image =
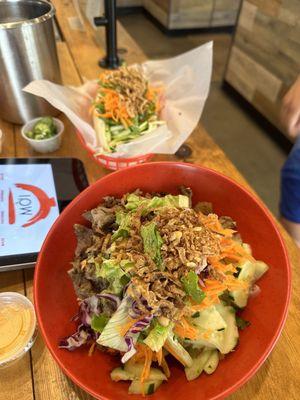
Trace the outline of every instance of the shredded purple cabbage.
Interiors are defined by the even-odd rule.
[[[104,294],[94,295],[89,297],[80,302],[78,314],[73,317],[71,321],[78,321],[79,323],[77,330],[74,334],[61,340],[59,344],[59,348],[64,348],[72,351],[88,342],[90,340],[95,340],[99,337],[99,333],[95,332],[91,327],[92,319],[94,315],[100,315],[102,312],[100,298],[106,299],[112,302],[115,310],[119,307],[120,303],[119,297],[115,295],[107,293],[102,293]]]
[[[132,306],[130,311],[129,309],[129,314],[131,318],[135,319],[138,318],[143,315],[144,311],[145,310],[140,310],[137,302],[135,301],[133,301]],[[149,311],[153,310],[152,309],[148,304],[146,300],[142,296],[140,300],[143,306]]]
[[[129,311],[129,314],[131,318],[135,319],[139,317],[143,314],[143,311],[140,310],[136,301],[133,301],[131,308]]]
[[[99,300],[97,296],[94,295],[88,298],[87,298],[81,302],[79,312],[79,316],[80,322],[86,326],[90,326],[91,324],[93,314],[94,315],[99,315],[101,311],[100,309],[99,311]]]
[[[59,348],[69,349],[67,350],[72,351],[86,343],[90,340],[92,339],[96,340],[98,336],[99,335],[95,332],[89,327],[82,324],[81,323],[78,327],[76,332],[72,335],[61,340],[59,344]]]
[[[149,315],[138,321],[131,327],[127,333],[128,334],[134,334],[139,333],[148,327],[153,317],[153,315]]]
[[[104,294],[99,294],[98,297],[107,299],[113,302],[115,306],[115,310],[120,306],[121,302],[120,298],[116,295],[107,293],[102,293]]]
[[[126,363],[136,352],[137,351],[135,347],[134,346],[134,342],[132,337],[130,336],[125,336],[125,341],[127,345],[128,349],[128,350],[123,356],[121,360],[122,363]]]
[[[138,336],[138,334],[149,326],[152,319],[153,319],[153,315],[149,314],[151,315],[147,316],[142,319],[138,321],[129,329],[124,338],[127,345],[127,351],[123,356],[121,360],[122,363],[126,363],[136,352],[136,350],[134,346],[134,342],[133,338],[134,336]]]

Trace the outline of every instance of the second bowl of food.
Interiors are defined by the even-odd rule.
[[[156,399],[221,399],[238,389],[258,370],[276,343],[285,321],[290,294],[290,268],[285,248],[274,221],[266,209],[255,197],[233,181],[215,171],[190,164],[174,163],[148,163],[116,172],[101,179],[80,194],[62,213],[50,231],[42,248],[36,268],[34,287],[36,311],[42,334],[50,351],[65,373],[76,383],[98,399],[128,399],[135,395],[151,395]]]

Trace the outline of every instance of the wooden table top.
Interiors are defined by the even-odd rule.
[[[233,400],[243,400],[254,399],[273,400],[275,396],[279,398],[300,399],[300,272],[298,264],[299,251],[292,240],[280,225],[279,226],[287,247],[293,268],[293,288],[289,314],[284,330],[274,350],[255,376],[236,393],[229,397]],[[0,400],[91,400],[92,398],[72,383],[60,370],[52,358],[39,335],[33,348],[22,360],[9,368],[0,371]],[[87,22],[84,26],[84,31],[72,29],[69,24],[69,17],[75,17],[76,13],[71,0],[53,0],[57,13],[57,18],[64,40],[58,43],[58,50],[64,85],[79,85],[86,79],[94,79],[99,73],[97,62],[103,55],[104,33],[101,29],[95,37],[95,33]],[[187,142],[193,150],[192,155],[183,161],[200,164],[214,169],[227,175],[251,190],[248,184],[222,151],[211,139],[200,123]],[[53,156],[77,157],[83,161],[85,166],[90,184],[109,172],[91,160],[79,143],[73,127],[67,119],[62,117],[66,127],[61,148]],[[0,120],[0,128],[4,133],[4,143],[1,157],[40,157],[40,155],[31,151],[20,135],[20,128]],[[3,272],[0,276],[0,291],[15,291],[25,294],[32,300],[33,269],[10,272]],[[127,51],[125,57],[128,63],[145,60],[145,56],[123,28],[119,25],[119,46]],[[156,156],[154,160],[183,160],[174,156]]]

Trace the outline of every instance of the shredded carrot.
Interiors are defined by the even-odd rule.
[[[162,351],[162,347],[157,353],[156,351],[156,358],[159,365],[160,366],[161,366],[163,357]]]
[[[197,338],[197,329],[195,328],[187,322],[185,318],[183,318],[175,325],[174,332],[177,333],[180,337],[184,338],[195,339]]]
[[[146,357],[144,355],[143,353],[144,352],[138,352],[134,354],[131,359],[132,360],[135,362],[138,362]]]
[[[220,281],[211,279],[206,279],[205,282],[205,286],[208,288],[217,288],[222,287],[222,283]]]
[[[122,336],[124,336],[131,327],[138,321],[139,321],[140,318],[134,319],[131,318],[129,322],[128,322],[122,326],[120,327],[119,331]]]
[[[205,292],[206,296],[218,295],[222,293],[226,288],[226,284],[223,283],[225,282],[220,282],[216,280],[212,280],[208,279],[205,282],[205,286],[202,290]]]
[[[244,288],[250,287],[249,286],[248,282],[242,280],[238,280],[233,277],[228,276],[225,283],[229,291],[230,290],[234,290]]]
[[[101,91],[105,93],[108,93],[114,95],[119,94],[113,89],[109,88],[101,87]]]
[[[212,296],[208,296],[199,304],[194,305],[193,304],[192,309],[196,311],[200,311],[204,309],[212,306],[213,305],[220,303],[219,297],[218,296],[213,294]]]
[[[227,237],[222,237],[220,240],[220,242],[221,246],[226,247],[226,246],[230,246],[231,248],[233,241],[231,238]]]
[[[233,261],[240,262],[242,262],[244,259],[245,258],[232,252],[228,252],[230,251],[226,252],[222,252],[222,256],[221,254],[222,259],[227,258]]]
[[[105,113],[101,113],[103,114],[99,113],[96,115],[99,117],[106,118],[110,118],[112,117],[112,113],[111,112],[107,112]]]
[[[162,359],[161,366],[163,370],[163,371],[167,378],[169,378],[171,374],[170,375],[170,371],[167,363],[165,358],[163,354],[162,355]]]
[[[223,228],[220,222],[215,214],[209,214],[208,216],[202,215],[200,217],[201,222],[208,228],[213,231],[226,237],[232,237],[232,236],[236,231],[231,229]]]
[[[152,358],[153,356],[152,351],[148,346],[144,346],[145,356],[145,361],[143,369],[140,380],[141,380],[141,383],[144,383],[148,378],[150,374],[150,370],[152,362]]]
[[[88,356],[92,356],[92,355],[94,352],[96,344],[96,342],[93,342],[91,346],[90,347],[88,354]]]
[[[134,362],[132,363],[140,362],[140,361],[145,359],[145,353],[144,348],[145,346],[143,344],[139,343],[136,344],[136,349],[137,351],[132,357],[129,362]]]

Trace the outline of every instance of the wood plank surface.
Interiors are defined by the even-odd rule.
[[[0,120],[0,129],[2,132],[2,145],[0,151],[0,157],[14,157],[15,153],[15,144],[14,127],[10,124],[4,121]]]
[[[279,396],[295,400],[299,398],[300,384],[300,369],[298,361],[300,357],[299,345],[300,339],[299,307],[300,303],[300,294],[298,289],[300,284],[299,259],[299,252],[294,243],[280,226],[286,243],[293,266],[294,273],[293,280],[293,293],[289,316],[283,334],[271,355],[256,375],[234,395],[230,396],[230,400],[246,400],[250,399],[269,400]],[[99,72],[97,62],[101,52],[98,45],[103,39],[103,31],[99,30],[95,35],[90,25],[85,24],[84,31],[72,31],[68,24],[68,18],[76,15],[71,0],[52,0],[57,10],[58,21],[66,42],[58,44],[59,55],[64,84],[80,85],[86,77],[92,80]],[[43,343],[42,339],[39,335],[36,345],[32,348],[32,366],[34,381],[34,398],[38,400],[91,400],[92,398],[78,388],[61,372]],[[191,156],[181,161],[197,163],[217,170],[234,179],[251,190],[245,180],[227,158],[223,152],[212,140],[200,124],[187,142],[193,150]],[[65,117],[61,116],[65,124],[65,133],[62,146],[53,156],[69,156],[78,157],[84,162],[90,182],[93,182],[108,172],[91,160],[79,143],[75,135],[74,129]],[[9,385],[3,384],[2,373],[0,371],[0,400],[25,399],[33,399],[32,387],[27,375],[31,373],[29,364],[25,358],[23,364],[7,378]],[[22,271],[1,275],[0,290],[24,290]],[[129,62],[144,60],[145,56],[128,35],[124,34],[121,39],[128,52],[125,59]],[[18,157],[37,156],[41,155],[32,153],[16,129],[16,153]],[[33,273],[31,269],[24,273],[27,296],[32,299],[32,285]],[[14,141],[9,139],[5,155],[14,153]],[[154,160],[182,160],[174,156],[161,156],[155,156]],[[121,26],[120,31],[124,31]]]
[[[21,360],[4,369],[0,370],[0,400],[14,400],[19,399],[30,400],[34,400],[32,381],[31,364],[30,353],[27,353]],[[10,291],[25,294],[24,280],[23,277],[23,270],[8,272],[1,272],[0,277],[0,292],[6,292]],[[11,156],[15,155],[7,153]]]
[[[0,371],[0,400],[14,400],[19,399],[30,400],[34,399],[33,395],[31,365],[30,354],[28,353],[23,359],[9,367]],[[25,294],[25,289],[23,275],[23,270],[8,272],[0,272],[0,292],[5,292],[10,291]],[[0,157],[15,157],[15,140],[14,127],[8,123],[0,120],[0,128],[3,133],[2,152],[0,152]]]

